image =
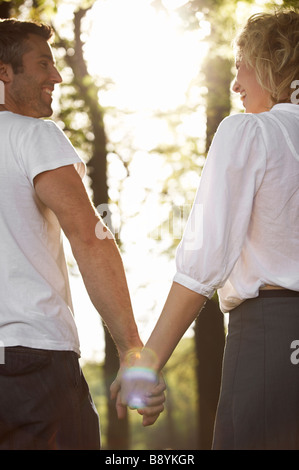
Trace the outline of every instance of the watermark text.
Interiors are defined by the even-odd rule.
[[[3,81],[0,80],[0,105],[3,104],[5,104],[5,89]]]
[[[292,364],[295,365],[299,364],[299,340],[293,340],[290,347],[291,349],[295,349],[294,350],[291,354],[290,359]]]
[[[291,103],[294,104],[299,104],[299,80],[294,80],[291,84],[291,88],[294,89],[296,89],[292,92],[291,97]]]
[[[184,249],[187,251],[197,250],[201,248],[203,243],[203,204],[187,204],[179,206],[173,205],[165,207],[161,204],[159,207],[153,206],[149,206],[144,210],[127,221],[122,228],[121,221],[122,217],[116,204],[102,204],[96,207],[98,212],[101,217],[101,221],[96,224],[95,233],[98,239],[114,238],[118,240],[121,230],[131,223],[135,219],[135,227],[134,235],[135,239],[145,237],[154,240],[176,240],[180,241],[184,234]]]
[[[2,341],[0,341],[0,364],[5,364],[5,349],[4,345]]]

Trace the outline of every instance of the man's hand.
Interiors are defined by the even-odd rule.
[[[143,426],[153,425],[164,408],[166,386],[162,374],[155,371],[154,364],[149,362],[150,357],[148,353],[144,353],[145,349],[141,353],[134,351],[131,354],[131,359],[124,365],[120,369],[117,376],[110,389],[111,393],[111,398],[116,398],[116,406],[118,417],[121,419],[125,417],[127,412],[127,406],[131,409],[136,409],[138,413],[143,416]]]

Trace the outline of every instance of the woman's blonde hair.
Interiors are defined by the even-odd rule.
[[[295,80],[299,80],[299,12],[293,11],[279,11],[273,14],[265,13],[259,13],[250,17],[244,28],[238,36],[235,41],[237,60],[243,60],[247,67],[251,67],[255,69],[258,82],[265,89],[270,92],[273,103],[286,102],[290,102]]]

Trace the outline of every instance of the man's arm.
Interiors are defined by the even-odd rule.
[[[96,236],[96,225],[98,230],[102,227],[102,233],[107,230],[90,201],[83,183],[75,168],[72,165],[41,173],[35,178],[34,183],[36,192],[41,201],[55,213],[63,230],[69,241],[91,301],[105,322],[116,344],[121,362],[128,349],[142,346],[133,314],[124,268],[118,248],[112,236],[100,239]]]

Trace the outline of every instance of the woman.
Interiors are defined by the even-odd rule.
[[[237,75],[232,89],[240,95],[246,112],[228,117],[222,121],[212,142],[186,230],[176,254],[177,271],[163,311],[145,348],[155,355],[142,354],[134,365],[150,367],[161,370],[185,331],[195,318],[207,299],[217,290],[222,311],[229,312],[229,325],[223,370],[223,378],[214,438],[214,449],[299,449],[299,367],[291,359],[293,341],[299,339],[299,113],[294,86],[299,78],[299,14],[293,11],[270,14],[257,14],[250,18],[237,40]],[[133,387],[142,387],[142,381],[131,386],[123,379],[123,401]]]

